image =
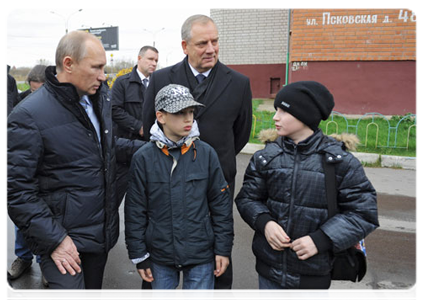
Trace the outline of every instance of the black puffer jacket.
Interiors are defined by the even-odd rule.
[[[10,67],[8,64],[7,69],[7,115],[9,115],[15,105],[21,101],[21,100],[17,87],[15,78],[9,74]]]
[[[263,276],[279,283],[288,288],[298,288],[300,275],[316,276],[329,274],[331,269],[332,253],[348,248],[378,227],[376,193],[372,185],[368,180],[360,163],[353,155],[343,149],[341,143],[325,136],[318,130],[310,137],[296,146],[290,139],[280,138],[266,145],[265,149],[254,154],[246,171],[242,188],[236,199],[238,209],[243,219],[256,231],[253,242],[253,251],[257,259],[256,270]],[[274,220],[283,228],[292,241],[309,234],[319,251],[315,256],[303,261],[299,260],[293,250],[276,251],[271,248],[264,235],[264,226],[270,220]],[[338,192],[338,204],[340,213],[327,221],[328,215],[322,158],[328,159],[336,164],[336,173]]]
[[[97,253],[107,251],[116,243],[119,232],[118,228],[119,224],[117,204],[115,197],[115,142],[112,136],[111,102],[107,95],[107,87],[103,86],[94,96],[90,97],[101,125],[101,148],[95,130],[85,111],[79,103],[79,97],[74,86],[68,83],[59,83],[55,76],[55,67],[49,67],[46,71],[47,82],[40,89],[30,95],[13,110],[8,119],[8,212],[12,220],[22,231],[32,251],[36,254],[50,254],[68,234],[72,238],[79,252]],[[133,141],[122,141],[121,148],[129,151],[121,156],[127,159],[138,148]]]

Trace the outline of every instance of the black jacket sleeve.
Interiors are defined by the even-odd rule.
[[[235,149],[235,153],[238,154],[248,142],[250,137],[252,122],[252,94],[249,80],[247,80],[243,91],[243,100],[241,108],[239,111],[238,116],[234,124],[233,131],[234,129]]]
[[[264,233],[264,228],[267,223],[272,220],[271,214],[266,204],[267,198],[268,196],[265,179],[257,167],[257,157],[260,153],[256,153],[251,159],[245,173],[243,185],[235,200],[239,212],[244,221],[254,230]]]
[[[142,121],[137,119],[128,113],[124,108],[125,100],[126,87],[124,78],[117,78],[111,90],[112,108],[112,112],[113,120],[118,126],[126,131],[138,134],[140,130],[143,125]]]
[[[144,145],[146,144],[146,142],[139,140],[131,140],[123,138],[115,138],[116,146],[116,162],[121,163],[125,163],[130,164],[134,153],[140,148]]]
[[[150,130],[154,123],[156,118],[155,113],[155,106],[156,84],[156,78],[154,73],[153,72],[150,76],[150,82],[148,87],[145,93],[145,97],[143,105],[143,117],[144,139],[145,141],[149,141],[150,137]]]
[[[32,117],[27,111],[20,107],[11,112],[8,121],[8,212],[11,219],[18,228],[22,231],[32,250],[36,254],[50,254],[62,241],[66,237],[67,233],[60,223],[55,220],[50,209],[41,195],[39,195],[39,186],[37,175],[39,171],[38,166],[44,154],[44,148],[42,138],[37,126]]]

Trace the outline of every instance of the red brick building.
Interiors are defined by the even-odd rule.
[[[241,34],[231,30],[229,12],[233,16],[237,14],[237,10],[226,10],[224,16],[217,14],[222,10],[212,10],[211,15],[217,22],[221,37],[221,57],[222,61],[250,77],[252,83],[253,97],[268,98],[285,83],[288,74],[288,83],[303,80],[316,80],[326,85],[335,96],[335,110],[347,114],[363,114],[369,112],[378,112],[386,115],[416,113],[416,17],[412,11],[404,9],[378,9],[344,10],[316,9],[295,9],[291,10],[278,10],[290,17],[287,22],[281,22],[280,30],[275,34],[287,41],[278,45],[285,50],[278,54],[279,61],[255,63],[244,63],[240,58],[243,54],[237,51],[236,62],[227,51],[235,51],[229,47],[225,48],[225,43],[230,43],[230,37],[224,37],[222,41],[222,35]],[[249,26],[254,23],[257,29],[261,26],[268,28],[263,32],[275,30],[266,26],[267,14],[274,14],[276,10],[256,10],[256,16],[249,15]],[[243,52],[248,44],[249,36],[244,34]],[[265,41],[261,41],[259,48],[266,49]],[[237,23],[242,27],[242,17]],[[291,35],[288,43],[288,27]],[[252,46],[258,48],[257,43]],[[253,34],[251,39],[256,39]],[[258,11],[264,11],[261,15]]]

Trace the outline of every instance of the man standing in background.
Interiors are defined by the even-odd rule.
[[[139,50],[137,65],[133,68],[132,72],[124,75],[117,78],[111,90],[112,106],[112,115],[113,121],[116,127],[117,137],[121,137],[134,140],[143,138],[143,123],[142,114],[144,99],[144,95],[149,83],[150,76],[156,69],[158,61],[158,51],[155,47],[149,46],[144,46]],[[124,163],[119,163],[117,167],[117,193],[120,205],[126,192],[129,179],[127,175],[129,169],[129,165]]]

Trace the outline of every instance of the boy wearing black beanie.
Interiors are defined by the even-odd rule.
[[[274,104],[276,111],[274,119],[278,137],[275,141],[267,143],[265,149],[256,152],[252,158],[245,174],[243,186],[235,201],[241,216],[255,232],[253,243],[253,251],[256,257],[256,269],[259,274],[259,289],[328,289],[331,283],[331,264],[334,252],[338,252],[348,248],[366,236],[379,226],[377,214],[376,193],[372,185],[367,178],[359,161],[350,153],[346,151],[342,143],[324,135],[318,127],[320,121],[328,118],[334,106],[334,98],[325,86],[315,81],[302,81],[289,84],[277,93]],[[322,163],[323,159],[335,165],[338,209],[339,213],[329,220],[325,184],[325,176]]]

